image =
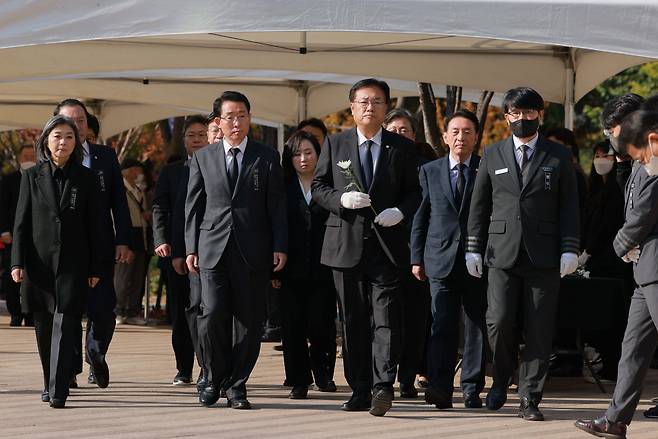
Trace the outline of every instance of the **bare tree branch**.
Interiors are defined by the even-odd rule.
[[[422,111],[424,130],[426,140],[437,152],[441,156],[445,154],[436,120],[437,120],[436,101],[431,84],[427,83],[419,82],[418,85],[420,101],[420,105]]]
[[[485,127],[487,120],[488,110],[489,106],[495,92],[491,91],[483,90],[480,97],[477,107],[477,117],[479,122],[480,128],[478,134],[477,142],[475,146],[475,152],[478,153],[480,152],[481,144]]]

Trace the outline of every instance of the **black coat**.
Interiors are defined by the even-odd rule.
[[[469,175],[460,209],[456,208],[450,177],[450,161],[448,155],[426,164],[421,168],[419,178],[422,189],[422,200],[419,208],[414,218],[411,239],[411,264],[424,266],[427,276],[436,279],[441,279],[447,277],[453,269],[459,249],[464,250],[467,233],[466,229],[468,221],[470,202],[480,158],[472,154],[468,169]],[[464,264],[463,258],[456,263]]]
[[[245,149],[235,190],[231,195],[223,142],[212,144],[195,152],[191,159],[185,211],[185,241],[187,254],[198,253],[199,266],[203,268],[214,268],[220,260],[232,233],[246,265],[253,271],[271,270],[273,261],[272,252],[287,253],[287,226],[284,178],[277,151],[259,143],[249,140]]]
[[[156,185],[155,194],[152,205],[153,209],[153,226],[154,246],[157,247],[163,244],[172,244],[172,233],[174,209],[179,188],[183,179],[183,174],[190,174],[186,171],[185,160],[182,160],[169,164],[162,168]]]
[[[114,263],[116,245],[131,245],[131,222],[122,175],[116,154],[112,148],[104,145],[90,144],[91,168],[95,175],[97,194],[98,219],[100,234],[98,246],[101,260],[106,263]]]
[[[25,312],[45,311],[81,315],[84,309],[88,288],[88,277],[99,277],[99,243],[102,232],[99,228],[97,194],[93,173],[82,165],[70,162],[68,175],[61,200],[57,203],[50,162],[42,162],[25,172],[22,181],[13,234],[12,267],[24,267],[24,280],[21,286],[22,307]]]
[[[480,163],[473,191],[468,222],[468,238],[466,251],[481,254],[486,265],[494,268],[509,269],[514,265],[523,244],[533,265],[540,268],[559,268],[562,253],[579,253],[580,220],[577,184],[571,154],[564,146],[547,140],[540,135],[529,165],[529,179],[526,185],[522,186],[514,151],[515,146],[511,137],[486,148]]]
[[[307,204],[298,179],[294,177],[287,182],[287,203],[288,225],[288,259],[282,276],[290,278],[300,278],[322,280],[332,280],[331,270],[320,263],[323,242],[325,230],[325,223],[329,215],[328,211],[311,199],[311,204]]]
[[[372,207],[355,210],[343,208],[339,202],[349,182],[336,162],[350,160],[352,169],[359,183],[360,187],[364,187],[358,148],[358,139],[356,127],[338,134],[332,135],[322,150],[312,185],[313,200],[329,211],[322,254],[322,263],[334,268],[352,268],[360,262],[363,251],[364,225],[369,227],[375,216],[373,209],[378,213],[387,208],[397,207],[404,214],[404,221],[392,227],[375,227],[375,233],[385,253],[394,265],[406,269],[409,263],[409,229],[407,224],[412,221],[420,200],[420,187],[418,182],[417,161],[414,144],[408,139],[382,129],[381,149],[369,192]]]
[[[3,177],[0,192],[0,234],[6,232],[12,232],[13,230],[14,221],[19,194],[22,171],[18,170]]]

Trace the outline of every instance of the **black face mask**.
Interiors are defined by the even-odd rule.
[[[525,119],[520,119],[516,121],[510,123],[511,130],[514,136],[518,138],[527,138],[533,136],[537,132],[539,125],[539,117],[531,120]]]

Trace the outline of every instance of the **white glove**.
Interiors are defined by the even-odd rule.
[[[581,252],[583,253],[578,257],[578,265],[579,267],[584,266],[591,257],[591,255],[587,253],[586,249],[585,251]]]
[[[342,206],[347,209],[358,209],[371,206],[370,198],[368,194],[356,191],[342,193],[340,201]]]
[[[481,279],[483,272],[483,264],[481,255],[477,253],[467,253],[465,254],[465,258],[467,270],[470,275]]]
[[[578,267],[578,255],[575,253],[564,253],[561,255],[560,266],[560,276],[563,277],[576,271]]]
[[[379,225],[383,227],[390,227],[395,225],[399,223],[403,220],[404,216],[402,212],[398,208],[394,207],[395,208],[388,208],[384,210],[378,215],[375,217],[374,222]]]
[[[636,246],[636,247],[630,250],[627,254],[622,257],[622,260],[627,263],[633,262],[637,263],[639,260],[640,255],[640,251],[639,246]]]

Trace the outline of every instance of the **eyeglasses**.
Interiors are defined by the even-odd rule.
[[[526,117],[532,119],[536,118],[539,114],[537,110],[535,109],[523,110],[519,110],[514,109],[506,113],[514,119],[518,119],[522,117]]]
[[[386,102],[382,100],[377,99],[373,100],[367,100],[363,99],[365,100],[353,101],[353,103],[354,103],[362,108],[367,108],[370,104],[374,107],[385,105],[386,105]]]
[[[246,120],[249,116],[249,114],[240,114],[234,115],[236,114],[229,114],[226,116],[220,116],[220,119],[224,120],[230,123],[232,123],[236,121],[240,122],[240,123]]]

